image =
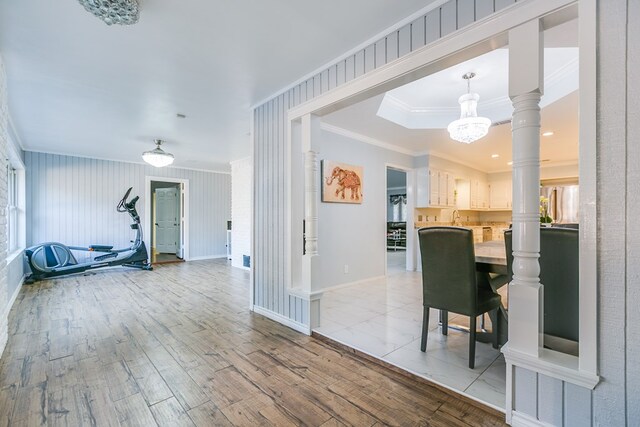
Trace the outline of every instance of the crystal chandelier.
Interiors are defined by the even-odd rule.
[[[137,0],[78,0],[81,5],[89,12],[100,18],[102,20],[108,25],[116,24],[125,25],[129,25],[137,23],[139,18],[139,8]]]
[[[475,78],[475,73],[470,72],[462,76],[467,82],[467,93],[461,96],[458,101],[461,108],[461,112],[460,119],[454,121],[449,124],[447,128],[451,138],[457,141],[469,144],[487,135],[489,127],[491,126],[491,120],[487,118],[477,116],[477,103],[479,99],[479,94],[470,92],[470,79]]]
[[[167,166],[173,163],[174,159],[173,155],[164,151],[160,147],[163,142],[162,140],[157,139],[154,141],[157,147],[153,150],[147,151],[142,154],[142,157],[145,162],[155,167],[162,167]]]

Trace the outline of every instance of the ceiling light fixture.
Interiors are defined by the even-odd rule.
[[[155,167],[164,167],[169,165],[173,163],[174,159],[173,155],[164,151],[160,147],[163,141],[159,139],[155,139],[156,148],[153,150],[147,151],[142,154],[142,157],[145,162]]]
[[[506,165],[510,165],[510,166],[514,163],[511,161],[506,163],[508,164]]]
[[[115,24],[124,25],[131,25],[137,23],[139,19],[139,8],[137,0],[78,0],[81,5],[89,12],[93,14],[109,25]]]
[[[495,159],[495,158],[499,158],[499,154],[492,154],[491,157]]]
[[[454,121],[449,124],[447,128],[451,138],[457,141],[469,144],[487,135],[489,127],[491,126],[491,120],[487,118],[477,116],[477,103],[479,99],[479,94],[470,92],[470,79],[474,78],[476,73],[468,72],[461,77],[467,81],[467,93],[461,96],[458,101],[461,108],[461,112],[460,119]]]
[[[547,137],[555,135],[553,131],[547,131],[542,134],[542,136]]]

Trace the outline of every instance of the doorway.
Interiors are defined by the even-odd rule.
[[[188,211],[188,181],[179,179],[147,177],[146,193],[148,196],[145,205],[145,231],[149,237],[150,243],[150,263],[155,264],[182,262],[188,259],[187,227]]]
[[[386,216],[387,220],[386,239],[386,260],[387,274],[394,271],[402,271],[406,270],[407,230],[407,214],[408,210],[407,197],[407,172],[403,170],[387,166],[386,171]]]

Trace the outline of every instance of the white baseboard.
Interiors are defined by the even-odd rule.
[[[191,257],[186,261],[196,261],[207,260],[216,259],[225,258],[228,256],[225,254],[221,254],[223,255],[212,255],[195,257]]]
[[[21,279],[19,284],[8,302],[7,307],[7,315],[15,302],[24,283],[27,276],[28,275],[24,274]]]
[[[297,331],[307,335],[311,335],[311,330],[308,326],[288,318],[265,308],[253,305],[253,311],[258,314],[262,315],[268,318],[291,328]]]
[[[511,427],[551,427],[551,425],[543,422],[529,415],[517,412],[518,411],[512,411],[511,422]]]
[[[318,293],[323,293],[336,290],[350,287],[380,280],[384,280],[386,276],[382,275],[383,276],[378,276],[351,282],[349,282],[332,286],[315,290],[311,294]]]

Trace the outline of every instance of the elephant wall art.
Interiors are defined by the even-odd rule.
[[[334,161],[322,160],[322,202],[352,203],[359,204],[363,202],[363,193],[362,189],[363,179],[363,168],[359,166],[350,165]]]

